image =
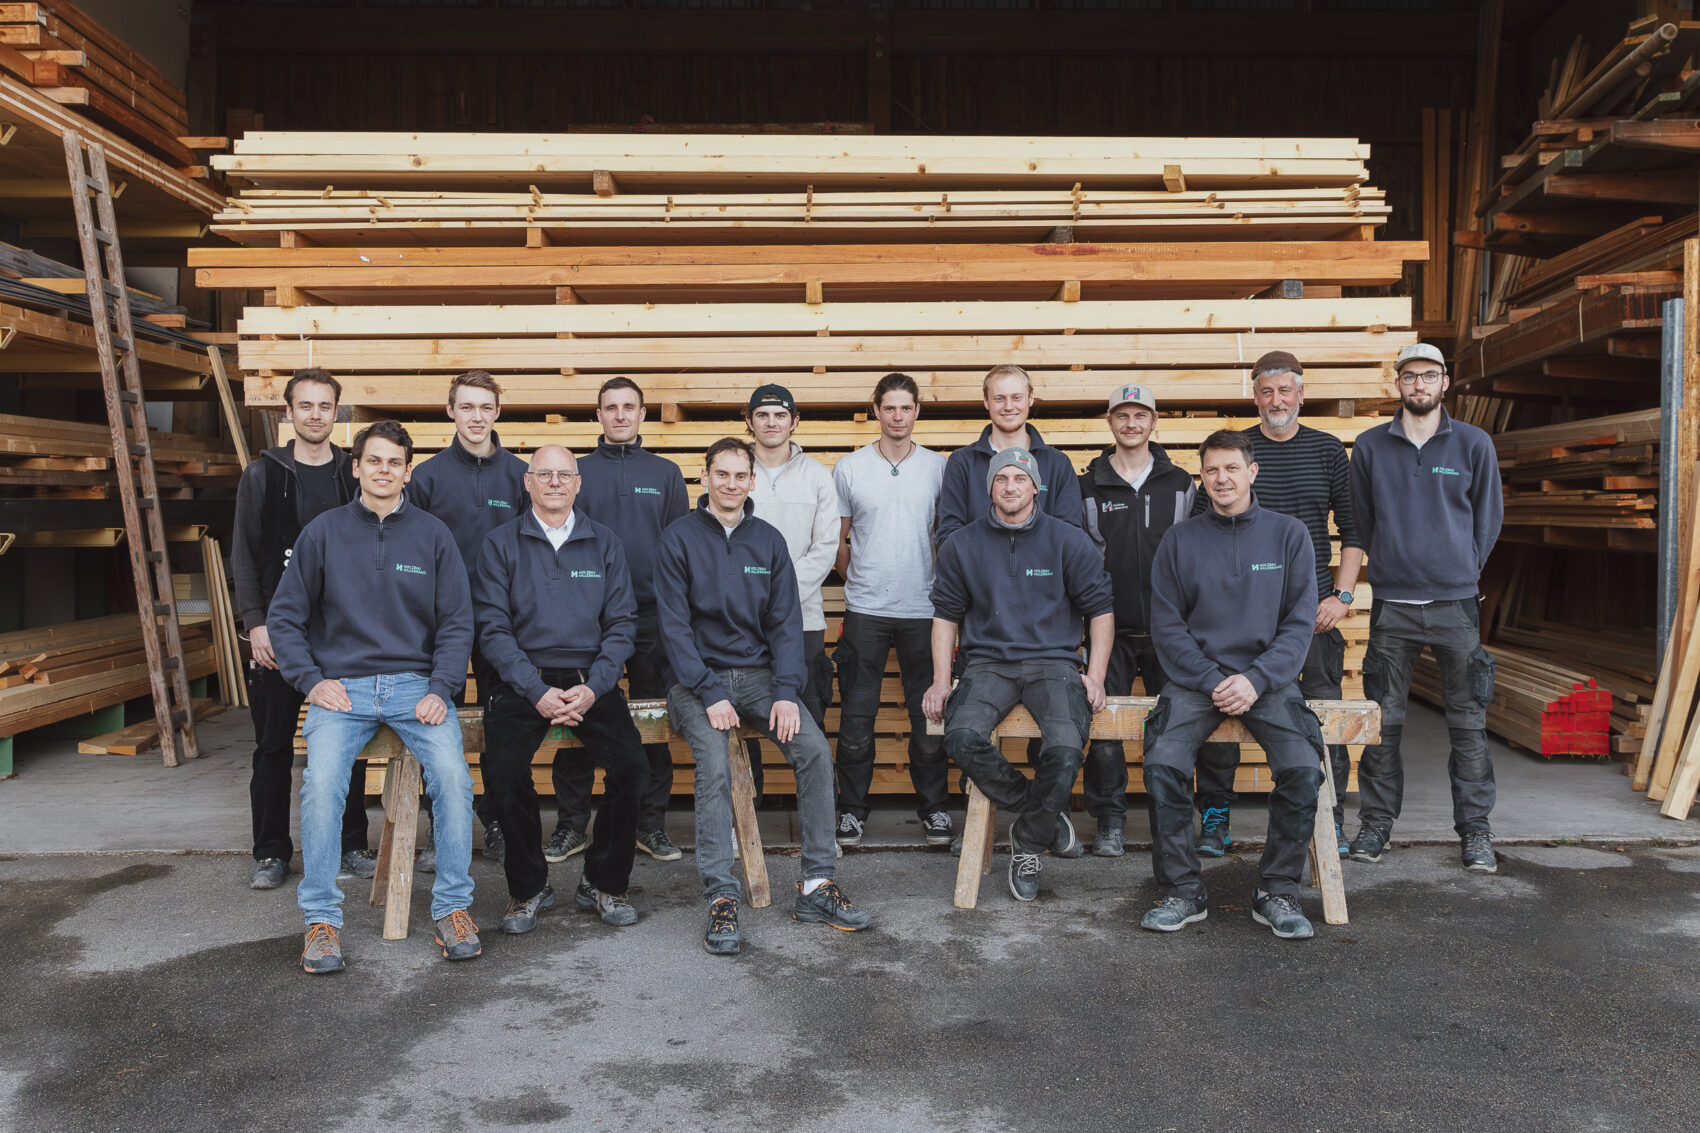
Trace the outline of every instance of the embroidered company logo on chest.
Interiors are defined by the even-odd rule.
[[[1025,577],[1053,577],[1055,572],[1050,569],[1046,568],[1025,568]]]
[[[634,495],[640,495],[661,496],[662,493],[660,489],[652,487],[639,486],[632,489]]]
[[[1455,469],[1444,466],[1432,466],[1430,470],[1431,475],[1459,476],[1461,474]]]
[[[1283,564],[1276,562],[1267,562],[1263,563],[1255,563],[1250,566],[1250,570],[1254,572],[1263,571],[1278,571],[1283,569]]]
[[[422,567],[416,565],[403,563],[397,563],[393,565],[395,571],[414,575],[423,576],[428,574],[427,570]]]
[[[1104,500],[1100,502],[1101,512],[1108,513],[1129,510],[1129,505],[1123,502],[1108,500]]]
[[[747,565],[743,567],[743,573],[747,575],[770,575],[771,572],[769,568],[758,566]]]
[[[486,499],[486,506],[496,508],[512,509],[513,505],[510,501],[495,499]]]
[[[573,579],[599,579],[603,577],[600,572],[593,570],[570,570],[569,577]]]

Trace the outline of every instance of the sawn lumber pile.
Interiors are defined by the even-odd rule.
[[[1556,663],[1539,655],[1496,644],[1488,649],[1496,663],[1494,698],[1487,708],[1488,729],[1509,742],[1543,756],[1576,755],[1611,756],[1610,722],[1613,706],[1613,694],[1585,673]],[[1412,693],[1438,707],[1443,704],[1438,663],[1425,651],[1413,672]]]

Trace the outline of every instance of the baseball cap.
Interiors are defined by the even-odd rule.
[[[1443,354],[1438,348],[1430,344],[1420,342],[1407,347],[1398,354],[1395,364],[1396,371],[1408,362],[1419,360],[1425,360],[1434,362],[1444,370],[1447,365]]]
[[[1145,386],[1129,384],[1116,387],[1109,396],[1106,412],[1112,412],[1123,404],[1131,403],[1147,408],[1154,414],[1158,411],[1154,394]]]
[[[751,414],[757,409],[764,406],[779,406],[796,415],[796,407],[792,395],[785,387],[775,384],[766,384],[755,390],[748,403],[747,412]]]
[[[988,469],[986,484],[988,494],[992,491],[997,472],[1006,467],[1015,467],[1029,477],[1036,489],[1043,490],[1043,483],[1036,459],[1030,451],[1021,447],[1011,447],[999,451],[993,456]]]

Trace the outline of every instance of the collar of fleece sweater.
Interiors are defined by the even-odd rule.
[[[1224,530],[1233,530],[1253,526],[1265,513],[1258,503],[1254,492],[1252,500],[1246,511],[1234,516],[1223,515],[1217,511],[1212,504],[1205,513],[1214,525]]]
[[[497,432],[493,429],[490,434],[493,447],[489,456],[483,457],[476,456],[464,447],[457,432],[453,437],[448,451],[460,462],[470,467],[490,466],[504,451]]]
[[[366,504],[362,495],[356,494],[355,501],[358,505],[354,512],[364,521],[373,525],[377,525],[388,520],[397,519],[410,509],[404,489],[395,507],[386,516],[380,517]]]
[[[989,516],[995,528],[1009,532],[1021,532],[1031,530],[1038,522],[1041,512],[1036,499],[1027,519],[1019,524],[1011,524],[1003,520],[994,504],[989,510]]]

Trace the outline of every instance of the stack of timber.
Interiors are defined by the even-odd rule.
[[[0,414],[0,494],[73,499],[117,499],[110,433],[107,425]],[[191,499],[196,486],[233,489],[241,470],[232,452],[219,441],[210,437],[150,431],[162,499]]]
[[[234,246],[191,251],[199,286],[248,292],[237,348],[249,407],[275,411],[293,369],[320,365],[340,378],[356,421],[336,427],[342,444],[367,420],[394,415],[410,428],[420,458],[450,443],[441,400],[452,375],[483,368],[503,385],[502,443],[520,453],[552,441],[582,451],[596,443],[595,392],[609,376],[627,375],[643,386],[650,411],[643,442],[695,480],[710,442],[745,431],[740,415],[752,389],[771,381],[788,386],[802,410],[796,440],[825,465],[878,437],[865,398],[886,371],[909,372],[922,389],[918,443],[947,452],[976,440],[985,424],[980,385],[990,366],[1012,362],[1030,371],[1040,403],[1032,423],[1080,469],[1110,441],[1102,416],[1105,392],[1123,381],[1149,383],[1164,405],[1157,437],[1181,466],[1197,470],[1196,445],[1214,428],[1249,425],[1249,364],[1268,349],[1290,349],[1306,364],[1307,422],[1350,443],[1391,403],[1390,359],[1414,340],[1409,299],[1387,297],[1427,245],[1373,239],[1387,212],[1382,193],[1364,183],[1365,145],[1341,139],[1007,138],[783,135],[429,135],[253,133],[212,164],[243,187],[213,219]],[[907,792],[906,717],[893,670],[880,717],[876,790]],[[1357,692],[1366,612],[1349,620],[1348,695]],[[788,790],[789,772],[774,768],[774,789]]]
[[[1649,409],[1494,434],[1493,438],[1505,487],[1505,526],[1501,539],[1550,546],[1596,546],[1648,552],[1655,551],[1656,510],[1659,486],[1660,410]]]
[[[134,613],[0,634],[0,738],[151,694],[148,664]],[[204,625],[184,624],[183,633],[187,675],[193,680],[215,672],[216,662],[211,638]]]
[[[224,139],[189,138],[185,93],[146,59],[68,0],[8,1],[0,3],[0,70],[29,86],[44,99],[88,117],[178,167],[185,176],[207,179],[208,172],[196,149],[223,149]]]
[[[1513,744],[1542,756],[1575,755],[1606,757],[1613,754],[1610,719],[1613,712],[1613,694],[1593,677],[1537,654],[1498,645],[1489,650],[1496,663],[1494,699],[1487,709],[1488,729]],[[1413,673],[1412,692],[1430,703],[1442,705],[1440,672],[1432,654],[1424,652]]]

